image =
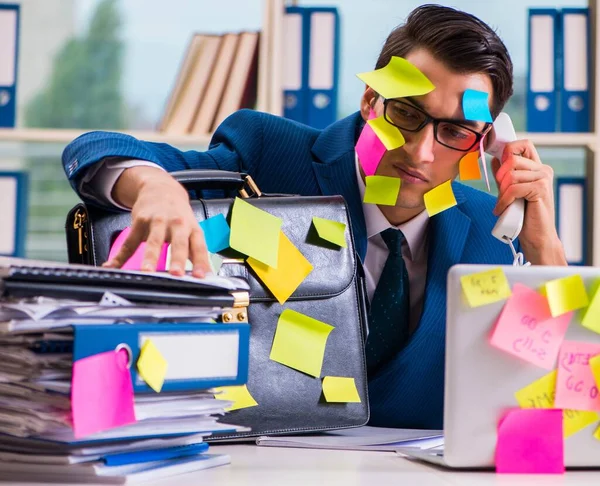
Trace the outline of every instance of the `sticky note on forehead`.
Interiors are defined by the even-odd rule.
[[[427,77],[415,66],[405,59],[397,56],[392,56],[389,62],[385,67],[368,72],[357,74],[357,77],[374,90],[385,98],[393,98],[424,95],[432,91],[435,87]]]
[[[466,89],[463,95],[463,101],[462,103],[464,116],[466,120],[479,121],[487,123],[491,123],[493,122],[488,103],[489,95],[487,92],[477,91],[478,90]]]

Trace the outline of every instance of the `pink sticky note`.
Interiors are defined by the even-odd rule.
[[[118,352],[109,351],[78,360],[73,363],[71,394],[71,402],[74,434],[77,439],[98,432],[136,422],[134,407],[134,395],[131,375],[127,365],[128,354],[124,349]]]
[[[585,411],[595,411],[600,412],[600,396],[589,362],[592,358],[600,353],[600,345],[587,342],[564,341],[560,349],[556,387],[556,394],[554,406],[558,408]]]
[[[146,243],[142,242],[134,253],[125,263],[122,268],[126,270],[141,270],[141,267]],[[114,258],[118,252],[131,231],[130,227],[126,227],[116,238],[110,250],[108,259]],[[156,271],[166,271],[166,264],[168,243],[164,243],[161,250],[157,263]]]
[[[364,172],[366,176],[371,176],[375,174],[378,166],[386,150],[385,146],[368,123],[366,123],[357,142],[355,149]],[[370,109],[369,119],[373,119],[377,116],[374,111]]]
[[[548,370],[553,369],[562,343],[573,314],[572,312],[566,313],[554,318],[552,317],[547,298],[524,285],[516,283],[513,287],[511,296],[505,305],[499,317],[490,340],[492,345],[524,360]]]
[[[501,473],[514,473],[563,474],[565,470],[564,463],[563,430],[563,415],[562,410],[554,409],[511,409],[498,424],[497,442],[495,456],[496,472]]]

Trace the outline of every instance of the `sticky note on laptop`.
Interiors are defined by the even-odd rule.
[[[489,304],[503,300],[511,296],[511,291],[509,283],[501,267],[493,269],[464,276],[461,277],[461,285],[469,306],[476,307]]]
[[[591,359],[600,354],[600,345],[588,342],[572,341],[565,340],[562,345],[559,353],[555,403],[558,408],[600,412],[600,394],[590,366]]]
[[[513,287],[511,296],[506,303],[496,323],[490,342],[495,347],[524,360],[548,370],[553,369],[561,345],[572,317],[572,311],[553,318],[546,298],[534,290],[529,288],[517,282]]]
[[[600,281],[596,281],[593,286],[596,289],[593,289],[593,296],[589,305],[585,310],[582,316],[581,320],[581,324],[588,329],[595,332],[600,334]]]
[[[554,405],[557,371],[554,370],[528,385],[515,393],[515,397],[518,403],[521,408],[537,408],[550,409],[555,408]],[[598,421],[600,417],[597,412],[589,411],[581,411],[566,409],[563,412],[563,434],[565,439]]]
[[[587,292],[582,277],[576,274],[571,276],[557,279],[547,282],[544,286],[544,291],[547,297],[550,307],[552,315],[557,316],[564,313],[584,308],[589,304]]]

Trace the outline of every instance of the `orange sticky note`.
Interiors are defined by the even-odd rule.
[[[461,181],[472,180],[481,180],[481,173],[479,165],[479,153],[476,151],[467,153],[459,162],[459,173]]]
[[[281,230],[279,245],[277,267],[275,268],[271,267],[251,257],[247,261],[250,266],[261,280],[269,289],[277,299],[280,304],[284,304],[292,294],[313,269],[311,264],[293,244]]]
[[[590,360],[600,353],[600,345],[587,342],[569,341],[564,341],[559,354],[555,404],[557,408],[600,412],[600,395],[590,365]]]
[[[424,194],[424,200],[427,211],[430,217],[449,209],[457,205],[457,202],[454,195],[450,180],[441,184]]]
[[[516,282],[512,290],[512,295],[506,303],[497,321],[490,341],[493,346],[531,363],[548,370],[553,369],[561,345],[572,317],[572,312],[553,318],[546,298],[534,290]]]

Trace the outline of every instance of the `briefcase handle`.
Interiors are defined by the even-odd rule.
[[[242,198],[261,197],[262,193],[249,174],[219,170],[183,170],[169,173],[187,189],[198,191],[215,189],[222,190],[237,190]]]

